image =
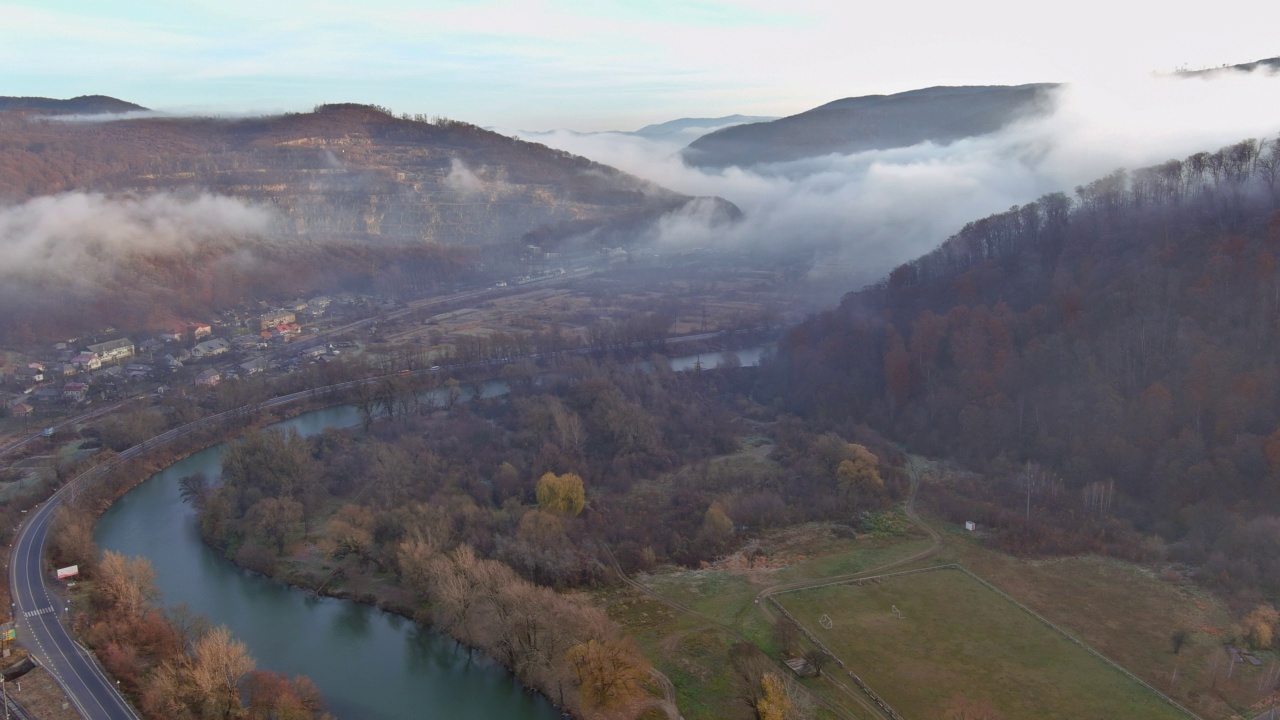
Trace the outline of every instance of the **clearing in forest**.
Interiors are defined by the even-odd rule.
[[[886,578],[877,583],[837,585],[777,595],[777,602],[908,720],[945,717],[998,717],[1004,720],[1041,720],[1045,718],[1107,719],[1121,717],[1187,720],[1187,716],[1132,679],[1074,643],[959,569],[942,570]],[[827,671],[844,674],[835,665]]]

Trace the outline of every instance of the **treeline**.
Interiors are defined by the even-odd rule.
[[[851,431],[848,440],[835,434],[815,435],[794,417],[764,423],[734,413],[771,415],[767,408],[753,408],[740,397],[754,381],[754,369],[736,368],[710,372],[672,372],[659,357],[652,372],[574,357],[561,360],[552,374],[509,376],[510,395],[491,401],[460,402],[485,386],[447,382],[433,392],[404,375],[356,390],[356,401],[368,432],[328,431],[310,440],[278,432],[252,434],[233,446],[224,460],[222,483],[215,489],[196,477],[187,492],[200,504],[205,538],[247,566],[268,571],[289,542],[314,531],[319,516],[341,520],[347,551],[380,568],[395,568],[394,543],[415,533],[431,537],[446,551],[465,542],[482,555],[506,562],[530,580],[559,588],[601,582],[606,576],[596,545],[614,546],[630,570],[665,562],[698,563],[725,551],[736,534],[811,519],[855,519],[861,511],[878,509],[906,485],[891,465],[892,449],[868,429]],[[548,474],[579,476],[586,487],[587,511],[579,515],[548,512],[537,496],[538,482]],[[750,473],[712,459],[737,451],[744,431],[773,443],[772,461],[753,464]]]
[[[50,536],[50,557],[56,564],[75,561],[89,586],[89,608],[75,617],[75,629],[92,649],[100,662],[146,717],[158,720],[199,720],[205,718],[245,718],[251,720],[309,719],[330,720],[321,695],[309,678],[255,670],[256,664],[243,643],[233,638],[227,627],[215,627],[182,604],[168,610],[161,609],[153,570],[146,558],[130,558],[108,550],[98,558],[92,536],[93,514],[65,505],[61,507]]]
[[[1280,214],[1276,214],[1280,140],[1250,141],[1130,173],[1119,171],[1076,189],[1074,199],[1059,193],[969,225],[931,254],[895,269],[885,282],[845,297],[838,309],[811,318],[784,340],[764,382],[782,405],[826,424],[867,422],[919,452],[958,459],[1002,482],[946,489],[987,507],[1012,549],[1045,553],[1121,545],[1133,554],[1147,554],[1136,534],[1120,532],[1111,518],[1120,517],[1169,541],[1171,557],[1204,569],[1204,578],[1231,588],[1280,592],[1280,481],[1280,367],[1275,360],[1280,346]],[[1050,478],[1025,490],[1028,461]],[[1010,512],[1026,504],[1042,507],[1042,512]]]
[[[866,427],[849,436],[814,435],[794,416],[773,420],[773,411],[745,400],[756,375],[752,367],[676,373],[657,357],[651,371],[567,356],[539,375],[511,383],[508,395],[464,401],[479,384],[448,383],[426,394],[398,385],[415,376],[400,376],[356,393],[367,422],[358,430],[331,430],[309,439],[275,430],[250,434],[231,446],[224,457],[220,484],[198,475],[181,479],[182,493],[198,507],[203,537],[242,565],[268,573],[293,573],[289,561],[296,548],[319,547],[332,565],[332,572],[298,579],[332,592],[358,576],[371,579],[354,586],[368,589],[379,578],[412,592],[409,608],[360,589],[354,597],[415,613],[510,666],[522,680],[582,717],[637,701],[648,671],[631,644],[605,616],[561,590],[612,582],[614,559],[626,570],[650,569],[660,562],[698,563],[730,550],[750,533],[808,519],[833,519],[857,526],[864,512],[881,509],[907,487],[905,477],[891,469],[892,448]],[[737,453],[744,432],[773,447],[772,459],[755,458],[747,470],[719,458]]]

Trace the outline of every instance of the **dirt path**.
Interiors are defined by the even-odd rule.
[[[772,625],[777,618],[770,606],[772,595],[878,574],[931,557],[940,551],[944,544],[942,535],[921,519],[913,506],[920,487],[921,473],[914,459],[909,459],[911,489],[903,508],[908,518],[932,539],[930,547],[904,558],[856,573],[775,585],[764,589],[757,594],[754,604]],[[749,639],[736,629],[687,606],[659,594],[624,574],[610,548],[605,547],[614,570],[628,585],[670,608],[697,618],[706,624],[721,630],[739,640],[750,643]],[[822,676],[844,695],[875,717],[884,717],[883,712],[860,691],[845,684],[835,675],[827,673]],[[851,717],[846,709],[815,695],[814,700],[840,717]],[[656,676],[661,676],[666,682],[659,682],[666,689],[671,681],[655,669]],[[672,687],[670,699],[674,708],[674,688]]]
[[[852,580],[871,575],[881,574],[892,569],[928,558],[939,552],[944,545],[942,535],[922,520],[915,510],[914,505],[920,482],[920,473],[913,460],[909,460],[911,479],[911,491],[902,509],[909,519],[932,539],[931,546],[908,557],[855,573],[775,585],[761,590],[756,597],[756,605],[772,623],[776,618],[768,606],[768,600],[777,593],[794,591],[848,580]]]
[[[904,558],[856,573],[775,585],[764,589],[757,594],[754,604],[771,624],[776,621],[776,615],[770,608],[772,596],[778,593],[800,590],[810,587],[880,574],[898,567],[929,558],[939,552],[944,544],[942,535],[919,517],[914,506],[921,479],[921,472],[915,460],[909,458],[909,469],[911,477],[911,489],[903,508],[908,518],[932,539],[930,547]],[[749,639],[736,629],[696,610],[659,594],[624,574],[610,548],[605,548],[614,570],[623,581],[653,599],[672,609],[693,617],[742,641],[750,643]],[[859,690],[848,686],[832,673],[824,673],[823,678],[873,717],[884,717],[884,713]],[[847,709],[834,704],[822,697],[814,695],[814,700],[839,717],[852,718]],[[659,683],[666,690],[670,688],[668,698],[674,711],[674,688],[664,674],[654,669],[655,679],[661,676]],[[670,709],[667,716],[672,717]]]

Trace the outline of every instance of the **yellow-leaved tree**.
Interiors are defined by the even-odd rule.
[[[548,472],[539,479],[536,489],[536,496],[539,507],[544,510],[553,511],[575,516],[581,512],[585,505],[585,491],[582,479],[574,473],[557,474]]]
[[[850,443],[846,449],[847,457],[838,464],[836,472],[837,481],[846,494],[856,491],[869,494],[878,493],[884,491],[884,482],[878,471],[878,460],[872,452],[862,445]]]
[[[1270,648],[1273,642],[1275,626],[1280,620],[1280,612],[1268,605],[1259,605],[1243,618],[1241,625],[1244,638],[1251,648],[1258,650]]]
[[[794,714],[794,709],[783,681],[777,674],[771,672],[765,674],[761,680],[763,693],[761,698],[757,701],[756,708],[760,720],[790,720]]]

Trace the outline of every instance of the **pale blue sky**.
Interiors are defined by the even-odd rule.
[[[1191,13],[1153,12],[1149,1],[1081,0],[1054,11],[1033,9],[1038,3],[985,0],[970,2],[877,2],[662,0],[412,1],[406,0],[0,0],[0,95],[67,96],[104,93],[163,110],[236,112],[302,110],[322,102],[352,101],[512,128],[628,129],[681,116],[714,116],[734,113],[786,115],[841,97],[943,84],[986,84],[1076,80],[1233,63],[1280,55],[1280,3],[1226,0]]]

